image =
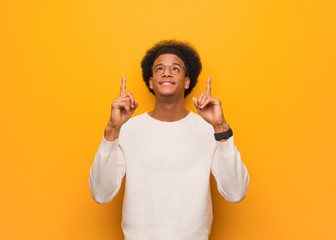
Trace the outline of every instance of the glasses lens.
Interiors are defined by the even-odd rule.
[[[156,66],[155,66],[154,70],[154,74],[158,75],[162,75],[165,70],[165,67],[162,65],[158,65]]]
[[[170,66],[170,71],[173,75],[177,75],[181,73],[182,69],[180,65],[176,64],[174,64]]]

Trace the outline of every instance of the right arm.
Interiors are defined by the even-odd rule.
[[[138,106],[131,93],[125,93],[126,87],[126,80],[123,75],[120,91],[120,96],[113,101],[111,109],[111,115],[108,123],[105,129],[104,136],[97,152],[90,170],[89,184],[92,196],[96,202],[101,204],[110,202],[113,199],[120,189],[121,183],[125,175],[125,164],[124,155],[119,145],[119,136],[121,127],[132,115]]]
[[[90,169],[89,185],[91,192],[93,198],[97,203],[102,204],[110,202],[116,195],[120,189],[121,183],[125,175],[125,163],[124,159],[123,154],[119,146],[119,139],[117,139],[112,142],[106,140],[105,135],[102,140],[98,150],[95,156],[94,161]]]

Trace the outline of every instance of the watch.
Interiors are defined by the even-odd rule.
[[[214,134],[216,141],[220,141],[221,140],[230,138],[232,135],[233,137],[233,133],[231,128],[227,131],[226,131],[218,133],[214,133]]]

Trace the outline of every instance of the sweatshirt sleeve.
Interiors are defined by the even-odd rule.
[[[119,138],[112,142],[108,141],[103,137],[101,143],[95,156],[94,161],[90,169],[89,185],[91,192],[93,198],[97,203],[102,204],[110,202],[116,195],[120,189],[121,183],[125,175],[125,163],[123,153],[119,145]]]
[[[226,141],[222,142],[216,141],[216,147],[214,155],[212,164],[211,171],[215,178],[217,183],[217,187],[219,192],[227,201],[232,202],[238,202],[245,198],[250,179],[248,172],[246,167],[241,160],[241,157],[239,152],[234,144],[233,136]]]

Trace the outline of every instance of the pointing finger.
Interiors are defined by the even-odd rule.
[[[211,96],[211,76],[209,76],[208,80],[207,78],[206,92],[207,95]]]
[[[126,91],[126,79],[124,75],[122,73],[122,83],[120,89],[120,96],[124,95]]]

